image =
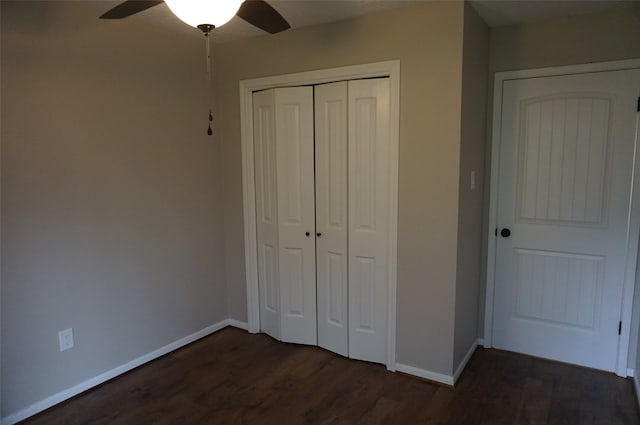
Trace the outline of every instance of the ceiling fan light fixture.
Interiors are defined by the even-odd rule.
[[[235,16],[244,0],[165,0],[165,2],[170,9],[180,20],[193,27],[198,28],[204,25],[209,25],[215,27],[219,27],[225,24]]]

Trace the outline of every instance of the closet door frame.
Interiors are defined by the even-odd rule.
[[[387,345],[386,368],[391,371],[396,371],[396,306],[398,181],[400,67],[400,60],[389,61],[320,70],[277,76],[273,76],[240,81],[241,147],[242,155],[245,251],[245,262],[247,293],[248,330],[252,333],[260,332],[258,270],[256,224],[253,125],[253,92],[270,88],[320,84],[341,81],[381,77],[388,77],[390,85],[390,114],[389,118],[390,130],[389,138],[390,146],[389,152],[390,184],[388,220],[389,238],[388,242],[389,286],[387,292]]]

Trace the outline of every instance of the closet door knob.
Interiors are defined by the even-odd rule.
[[[306,232],[305,235],[305,236],[309,237],[310,236],[310,232]]]
[[[317,237],[321,237],[322,233],[318,232],[317,234],[316,232]]]

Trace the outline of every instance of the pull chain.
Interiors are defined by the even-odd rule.
[[[206,86],[207,92],[206,91],[208,106],[208,118],[209,122],[207,132],[210,137],[213,133],[211,125],[213,119],[212,110],[211,87],[212,83],[211,56],[209,31],[205,31],[204,33],[206,40],[205,46],[206,50],[205,54],[206,56],[206,64],[207,82]]]

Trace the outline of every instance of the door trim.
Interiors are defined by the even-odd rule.
[[[245,260],[247,295],[248,331],[255,333],[260,330],[259,317],[259,300],[256,225],[254,161],[252,92],[277,87],[323,84],[324,83],[365,78],[388,77],[390,84],[390,155],[389,162],[391,183],[390,187],[389,230],[388,240],[389,254],[389,268],[387,302],[387,347],[386,366],[388,370],[395,371],[396,347],[396,294],[397,272],[397,233],[399,124],[400,60],[381,62],[252,79],[240,80],[241,150],[242,154]]]
[[[503,85],[505,81],[532,78],[622,70],[640,68],[640,59],[627,60],[556,67],[500,72],[496,72],[494,78],[493,111],[491,145],[491,168],[489,202],[489,219],[487,233],[486,293],[485,299],[484,336],[484,347],[493,347],[493,318],[496,265],[496,238],[493,230],[497,228],[497,210],[499,182],[499,160],[501,129],[501,114]],[[635,284],[636,267],[640,230],[640,173],[637,167],[640,160],[637,118],[631,193],[631,205],[629,210],[625,259],[626,268],[624,275],[621,315],[622,328],[618,344],[618,354],[616,368],[617,375],[626,377],[631,328],[632,312]]]

